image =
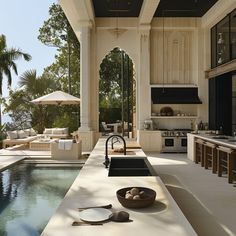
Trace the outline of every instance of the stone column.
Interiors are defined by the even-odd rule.
[[[150,29],[151,29],[150,25],[144,25],[139,27],[139,60],[140,58],[139,65],[139,70],[138,87],[138,91],[137,104],[138,108],[137,113],[137,122],[138,120],[137,128],[138,130],[143,129],[143,124],[144,120],[150,118],[151,112],[151,102],[150,81]]]
[[[92,97],[91,90],[91,58],[91,31],[92,25],[90,21],[86,21],[84,22],[80,22],[79,34],[80,48],[80,100],[81,98],[80,105],[80,120],[79,135],[82,141],[82,150],[83,152],[92,150],[94,146],[94,133],[91,127],[91,95]]]
[[[90,103],[91,92],[90,85],[90,64],[91,66],[90,59],[90,37],[91,23],[89,22],[83,22],[81,27],[80,28],[80,35],[79,39],[80,43],[80,100],[81,98],[80,107],[80,126],[79,131],[90,131],[91,129],[90,108],[91,110]]]

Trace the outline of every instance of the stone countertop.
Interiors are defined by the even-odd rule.
[[[187,135],[194,135],[194,136],[205,140],[216,144],[221,145],[234,149],[236,149],[236,142],[232,142],[231,142],[227,140],[234,140],[236,141],[236,138],[232,136],[221,135],[211,134],[202,134],[190,133]],[[212,138],[218,136],[223,136],[229,138],[227,139],[213,139],[215,138]]]
[[[104,160],[104,153],[105,139],[100,139],[77,177],[60,205],[41,235],[44,236],[63,236],[67,235],[74,236],[90,236],[102,236],[131,235],[139,236],[144,235],[155,236],[157,235],[174,236],[197,235],[169,193],[159,177],[155,176],[145,177],[108,177],[108,169],[104,168],[103,164]],[[124,223],[110,222],[105,223],[101,226],[71,226],[72,222],[79,219],[78,207],[94,206],[99,205],[104,205],[107,204],[112,204],[112,212],[123,210],[128,212],[132,221]],[[116,197],[116,191],[121,188],[130,186],[143,187],[148,187],[153,189],[157,192],[156,202],[151,207],[142,209],[128,209],[123,207],[118,201]],[[137,149],[138,155],[145,156],[141,149]]]

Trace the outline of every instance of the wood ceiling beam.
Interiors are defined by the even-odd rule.
[[[152,20],[158,5],[159,5],[160,1],[161,0],[144,0],[142,6],[139,16],[139,24],[141,25],[145,25],[150,24]]]

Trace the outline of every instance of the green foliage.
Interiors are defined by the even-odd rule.
[[[39,30],[39,34],[38,39],[46,45],[58,47],[58,52],[55,56],[55,62],[45,68],[43,74],[38,77],[35,70],[29,70],[23,73],[20,77],[19,85],[22,90],[14,91],[10,91],[9,100],[5,105],[5,112],[8,112],[13,121],[11,127],[23,127],[32,126],[40,133],[42,133],[45,127],[52,127],[58,125],[61,127],[68,127],[72,130],[78,129],[79,122],[75,113],[78,114],[78,106],[59,106],[49,105],[45,106],[32,104],[30,101],[41,96],[52,92],[56,90],[60,90],[68,92],[68,66],[70,66],[71,90],[73,95],[79,97],[79,65],[80,45],[66,17],[59,4],[53,4],[49,10],[49,19],[45,21],[43,25]],[[68,60],[70,57],[70,62],[68,65]]]
[[[72,132],[78,129],[79,123],[78,118],[78,114],[76,113],[77,114],[72,113],[71,115],[71,113],[67,114],[69,113],[65,113],[61,116],[57,116],[54,121],[52,127],[60,127],[62,128],[69,127],[69,132]]]
[[[99,116],[100,121],[112,122],[122,119],[122,104],[123,106],[123,113],[124,111],[123,119],[127,120],[132,118],[132,113],[134,104],[133,81],[133,64],[131,60],[126,53],[118,48],[115,48],[105,57],[100,66],[99,96],[100,118]]]
[[[48,125],[52,125],[52,120],[53,114],[57,109],[47,106],[43,106],[45,107],[35,105],[30,101],[38,97],[46,94],[55,90],[55,81],[48,77],[48,78],[43,76],[37,77],[35,70],[26,71],[20,78],[19,83],[22,88],[15,91],[10,91],[9,96],[8,102],[4,104],[5,106],[4,112],[9,113],[9,115],[12,119],[14,125],[10,125],[16,129],[21,129],[33,126],[37,131],[41,133],[44,129],[44,127]]]
[[[60,86],[60,90],[68,92],[69,91],[68,87],[71,86],[71,93],[75,96],[79,96],[79,65],[80,49],[80,45],[78,40],[64,13],[59,4],[53,4],[49,10],[50,17],[39,30],[39,34],[38,38],[43,44],[58,47],[58,55],[55,56],[55,62],[44,70],[45,75],[54,77],[57,81]],[[68,82],[70,76],[71,83],[69,86]]]
[[[7,77],[8,81],[8,86],[11,86],[12,81],[11,70],[12,69],[17,75],[17,66],[15,62],[17,60],[21,58],[25,59],[27,61],[31,60],[31,56],[28,54],[23,52],[19,49],[11,48],[7,48],[6,39],[5,35],[0,35],[0,94],[2,94],[2,85],[3,75],[5,75]]]

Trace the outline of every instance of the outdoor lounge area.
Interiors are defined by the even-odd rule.
[[[37,134],[31,127],[31,129],[11,131],[7,131],[7,139],[3,139],[3,154],[5,149],[11,151],[17,150],[21,150],[28,151],[26,150],[35,151],[49,151],[49,155],[54,159],[70,160],[72,159],[77,160],[82,157],[82,142],[78,135],[77,135],[76,139],[71,137],[71,139],[67,128],[45,128],[42,134]]]

